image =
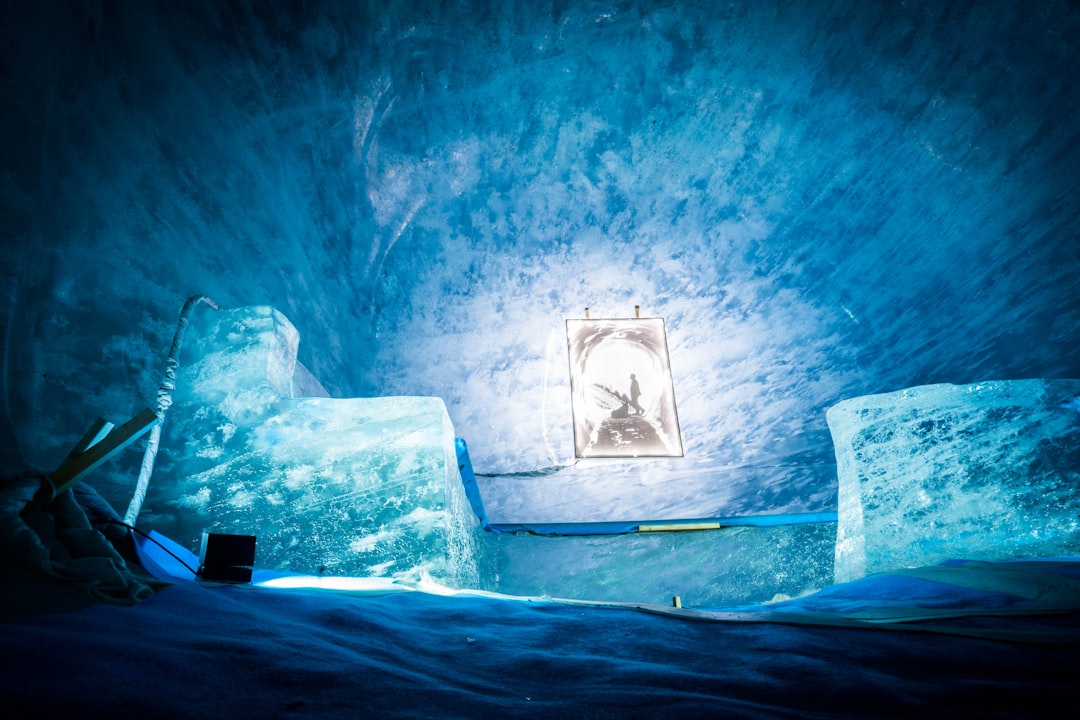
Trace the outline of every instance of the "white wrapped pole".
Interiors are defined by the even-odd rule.
[[[172,403],[172,392],[175,388],[176,372],[178,365],[177,359],[184,332],[188,323],[188,316],[194,306],[202,301],[216,310],[220,308],[213,300],[204,295],[194,295],[185,302],[180,313],[177,326],[167,359],[165,372],[158,390],[156,411],[157,421],[151,429],[134,494],[124,517],[124,522],[129,525],[134,525],[143,503],[155,460],[160,439],[161,430],[166,412]]]

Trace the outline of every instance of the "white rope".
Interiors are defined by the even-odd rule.
[[[160,439],[161,430],[166,412],[172,403],[172,392],[175,388],[176,372],[178,365],[177,357],[190,312],[196,304],[203,302],[216,310],[221,309],[214,301],[205,295],[194,295],[186,301],[180,313],[177,326],[167,359],[165,372],[157,392],[157,403],[156,414],[158,420],[151,429],[134,494],[124,517],[124,523],[134,525],[143,503],[155,460]]]

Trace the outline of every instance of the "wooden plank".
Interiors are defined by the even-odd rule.
[[[84,452],[66,460],[51,476],[55,488],[54,495],[59,494],[147,432],[158,421],[155,412],[146,408],[126,423],[108,433],[104,438],[92,445]]]
[[[72,449],[61,464],[61,466],[83,453],[88,449],[102,440],[114,428],[114,424],[98,417],[85,434]]]

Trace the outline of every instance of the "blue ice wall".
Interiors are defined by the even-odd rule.
[[[458,434],[467,438],[493,520],[575,520],[821,510],[835,507],[836,475],[824,410],[845,398],[931,383],[1080,375],[1078,215],[1080,20],[1071,2],[692,2],[244,2],[15,3],[0,21],[0,308],[0,447],[7,465],[54,466],[95,415],[120,421],[151,402],[178,309],[189,294],[205,292],[224,306],[273,305],[301,329],[300,359],[333,394],[442,396]],[[666,321],[685,458],[574,464],[563,321],[567,317],[629,316],[635,306]],[[134,462],[126,456],[94,475],[100,483],[128,484]],[[514,474],[558,467],[544,476]]]
[[[548,537],[525,533],[480,535],[475,545],[480,588],[507,594],[601,601],[670,604],[677,595],[685,606],[710,607],[748,603],[765,603],[805,595],[833,584],[835,521],[755,527],[728,527],[712,530]]]

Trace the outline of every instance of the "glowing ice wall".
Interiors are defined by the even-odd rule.
[[[852,2],[552,2],[458,16],[460,5],[410,26],[393,106],[380,120],[378,164],[386,172],[381,198],[396,193],[410,223],[386,257],[376,286],[380,385],[397,393],[443,396],[458,432],[469,441],[489,512],[494,519],[536,521],[813,511],[834,508],[837,476],[824,411],[841,399],[933,382],[969,382],[982,378],[1079,376],[1080,246],[1075,241],[1080,144],[1069,112],[1080,111],[1080,91],[1065,82],[1061,67],[1080,72],[1075,13],[1058,4],[1041,16],[1018,3]],[[634,306],[666,323],[685,458],[624,461],[575,460],[567,352],[562,337],[566,318],[634,316]]]
[[[967,386],[933,385],[847,400],[829,409],[828,420],[833,435],[839,473],[839,517],[836,547],[836,580],[843,582],[879,571],[936,564],[951,558],[986,560],[1080,554],[1080,380],[982,382]]]
[[[1068,1],[662,0],[381,0],[377,2],[262,0],[8,2],[0,26],[0,447],[5,465],[53,468],[94,417],[120,422],[152,403],[178,310],[188,296],[205,292],[224,307],[270,305],[287,315],[305,334],[298,358],[337,397],[400,395],[443,398],[456,430],[468,440],[493,519],[519,521],[701,516],[833,509],[837,479],[824,410],[841,399],[938,382],[968,383],[983,378],[1080,377],[1079,115],[1080,11]],[[666,322],[685,458],[574,464],[564,322],[590,307],[595,317],[632,317],[634,305]],[[91,478],[109,497],[126,504],[138,460],[126,452]]]

